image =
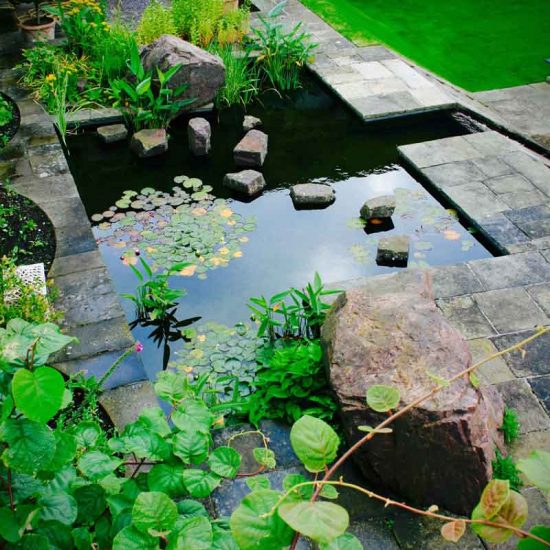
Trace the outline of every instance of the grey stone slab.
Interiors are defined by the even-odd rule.
[[[538,252],[527,252],[510,256],[505,256],[468,262],[473,271],[482,283],[485,289],[490,290],[540,283],[550,281],[550,266]]]
[[[41,178],[30,176],[21,177],[14,180],[13,187],[19,193],[40,204],[55,200],[71,198],[75,199],[81,203],[79,196],[74,180],[70,174],[59,175]],[[84,219],[88,219],[86,215]]]
[[[79,196],[74,197],[69,197],[62,199],[47,200],[36,201],[48,216],[56,228],[67,226],[76,229],[80,227],[85,228],[90,228],[90,223],[85,209]]]
[[[395,59],[396,55],[392,52],[386,48],[382,46],[374,46],[368,46],[357,49],[357,54],[365,61],[380,61],[388,59]]]
[[[474,220],[479,220],[480,218],[500,213],[510,208],[502,201],[489,189],[483,184],[479,182],[471,182],[447,188],[445,193],[458,209],[462,210],[468,216]]]
[[[73,327],[106,320],[113,318],[118,318],[124,314],[119,297],[116,293],[112,292],[100,294],[96,292],[92,292],[89,294],[76,294],[68,296],[64,296],[57,300],[55,304],[57,308],[62,310],[64,314],[62,322],[64,326],[69,327],[69,331]]]
[[[391,60],[385,60],[381,62],[382,64],[407,85],[407,87],[411,89],[430,88],[436,88],[435,84],[401,59],[393,59]]]
[[[503,250],[508,249],[508,245],[528,242],[530,240],[528,236],[517,227],[502,213],[499,213],[484,217],[480,220],[476,220],[483,234],[489,238],[494,243]]]
[[[415,100],[409,92],[398,92],[379,95],[375,95],[352,99],[347,103],[361,116],[366,120],[378,118],[391,118],[409,111],[416,111],[421,109],[422,105]]]
[[[471,339],[489,336],[497,333],[483,314],[474,300],[469,296],[457,296],[459,297],[443,298],[436,300],[436,303],[446,317],[462,334],[467,339]]]
[[[464,295],[482,291],[483,288],[480,282],[466,264],[458,264],[460,265],[442,266],[438,266],[431,269],[430,273],[432,277],[433,291],[434,298],[443,298]]]
[[[82,371],[86,376],[94,376],[98,381],[106,373],[123,352],[117,350],[116,352],[102,353],[92,357],[65,362],[56,363],[55,367],[68,376]],[[147,380],[147,376],[141,358],[138,354],[134,353],[126,357],[103,384],[104,389],[112,389],[129,384]]]
[[[152,385],[149,381],[145,381],[120,387],[103,392],[100,398],[100,403],[103,407],[117,428],[122,431],[126,425],[136,420],[144,407],[154,407],[159,405]]]
[[[100,253],[98,250],[91,251],[55,259],[49,272],[48,276],[53,278],[84,271],[92,270],[98,268],[104,267],[104,263]]]
[[[384,520],[369,519],[358,522],[352,522],[347,530],[356,536],[362,544],[364,548],[371,550],[398,550],[400,547],[390,527],[390,523]]]
[[[107,352],[122,351],[127,349],[134,345],[134,340],[129,330],[126,317],[120,317],[86,325],[71,327],[70,334],[78,339],[78,343],[71,344],[55,358],[55,363],[63,363],[79,359],[91,357]]]
[[[472,160],[467,160],[438,165],[424,168],[422,172],[428,179],[440,189],[444,190],[450,187],[475,181],[482,182],[486,175],[476,166]]]
[[[102,266],[101,267],[53,277],[52,281],[59,290],[60,298],[74,297],[79,295],[104,294],[112,292],[113,288],[110,276],[106,267]]]
[[[530,154],[524,151],[510,153],[502,158],[503,161],[532,182],[540,190],[550,197],[550,169],[546,163]]]
[[[518,227],[525,233],[532,238],[541,238],[550,236],[550,208],[547,204],[513,210],[506,212],[506,216]]]
[[[51,151],[53,152],[48,152],[36,154],[29,154],[29,160],[34,174],[40,178],[44,178],[61,174],[67,173],[69,169],[62,151]]]
[[[490,178],[507,175],[515,174],[516,172],[514,168],[505,163],[502,158],[489,156],[484,158],[475,159],[471,162],[487,177]]]
[[[546,375],[533,378],[529,378],[528,381],[533,391],[537,397],[544,407],[547,413],[550,414],[550,375]]]
[[[466,141],[464,136],[458,136],[443,139],[407,145],[398,147],[399,153],[407,160],[417,167],[422,168],[455,162],[469,160],[482,156],[478,150]]]
[[[546,283],[546,284],[537,285],[525,288],[527,291],[532,298],[533,298],[540,308],[544,311],[547,316],[550,316],[550,284]]]
[[[496,157],[502,155],[504,155],[521,150],[521,145],[496,131],[488,131],[465,135],[464,139],[478,151],[478,156],[489,156]]]
[[[535,302],[523,288],[494,290],[472,295],[481,310],[491,323],[500,333],[504,333],[532,329],[540,325],[546,324],[549,320]]]
[[[549,264],[550,262],[550,250],[543,250],[542,249],[541,254]]]
[[[546,204],[549,200],[546,195],[537,189],[528,192],[506,193],[499,195],[499,198],[507,204],[512,209],[524,208],[534,206]]]
[[[537,376],[550,374],[550,334],[547,333],[530,342],[524,347],[525,353],[520,350],[511,352],[504,355],[504,359],[516,376],[520,377],[531,376]],[[498,336],[491,339],[499,351],[507,349],[532,335],[532,331],[524,332]]]
[[[476,371],[482,383],[490,385],[515,379],[515,375],[506,363],[502,357],[497,357],[483,364]],[[498,351],[492,341],[486,338],[469,340],[468,343],[472,356],[472,364],[475,364],[489,357]]]
[[[484,181],[485,185],[497,194],[510,193],[526,193],[535,190],[534,186],[530,181],[520,174],[509,174],[511,175],[506,175],[489,178]]]
[[[502,396],[504,401],[507,406],[513,408],[517,411],[520,424],[520,433],[525,433],[550,429],[550,419],[540,404],[528,383],[524,378],[517,380],[505,382],[496,385]]]
[[[81,224],[75,227],[69,226],[55,227],[56,239],[56,258],[78,254],[97,250],[97,245],[90,226],[85,224]]]

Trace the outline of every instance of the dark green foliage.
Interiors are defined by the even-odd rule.
[[[247,411],[251,422],[257,424],[263,418],[280,419],[291,424],[306,414],[331,422],[336,411],[336,405],[326,378],[322,361],[322,351],[319,341],[294,341],[277,348],[266,347],[259,359],[260,364],[255,381],[256,390],[248,400]]]
[[[513,408],[505,407],[503,419],[503,423],[500,429],[503,433],[504,439],[507,445],[511,444],[516,441],[519,436],[520,432],[520,425],[517,413]]]
[[[497,448],[496,453],[496,459],[492,462],[493,472],[493,479],[507,480],[510,482],[510,486],[513,490],[518,491],[524,485],[519,475],[519,471],[514,461],[511,456],[503,456]]]

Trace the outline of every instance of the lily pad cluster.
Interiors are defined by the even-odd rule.
[[[227,394],[231,394],[237,383],[240,396],[245,396],[251,393],[257,365],[256,359],[258,350],[264,343],[264,339],[257,337],[257,327],[243,323],[239,323],[232,327],[214,322],[206,322],[196,328],[184,330],[184,335],[187,340],[181,351],[177,352],[178,358],[171,367],[191,375],[199,375],[209,371],[218,378],[231,376],[233,380],[226,379],[220,382],[221,389]]]
[[[176,263],[185,262],[192,264],[178,273],[183,276],[197,276],[204,279],[208,270],[227,266],[231,260],[243,256],[241,246],[249,240],[245,233],[255,231],[256,221],[252,217],[244,218],[233,211],[228,201],[211,196],[212,186],[203,185],[201,179],[179,176],[173,179],[176,184],[170,193],[147,187],[138,192],[129,190],[109,209],[100,214],[94,214],[91,219],[96,223],[96,234],[99,244],[121,249],[121,260],[127,264],[137,264],[137,256],[144,251],[156,269],[168,269]]]

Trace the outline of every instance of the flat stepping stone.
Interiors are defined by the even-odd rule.
[[[394,236],[382,237],[379,241],[376,260],[379,265],[387,265],[406,266],[408,261],[410,240],[409,236],[401,235],[392,235]]]
[[[188,127],[188,143],[190,151],[196,156],[206,156],[210,153],[211,145],[211,127],[209,122],[205,119],[201,117],[196,117],[189,120]]]
[[[166,130],[162,129],[146,129],[135,133],[132,137],[130,148],[135,153],[141,158],[146,158],[162,154],[168,150],[168,142]]]
[[[290,194],[294,204],[297,206],[307,207],[308,206],[326,206],[334,202],[335,198],[335,191],[327,184],[307,183],[305,184],[298,184],[291,187]]]
[[[243,123],[243,129],[246,133],[247,132],[262,125],[262,123],[261,119],[250,115],[246,115],[244,118]]]
[[[124,124],[114,124],[112,125],[108,125],[97,128],[97,133],[104,143],[112,143],[122,141],[126,139],[128,135],[128,131]]]
[[[226,187],[243,194],[250,196],[258,194],[265,188],[266,184],[264,177],[260,172],[248,169],[234,173],[229,173],[224,176],[223,185]]]
[[[362,207],[360,213],[361,217],[365,220],[390,218],[394,213],[396,206],[395,196],[391,195],[385,195],[383,196],[375,197],[366,201]]]
[[[268,136],[264,132],[254,129],[249,131],[237,145],[234,149],[234,161],[237,166],[254,167],[261,167],[265,160],[267,154],[268,144]]]

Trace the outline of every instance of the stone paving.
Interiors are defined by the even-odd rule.
[[[83,371],[99,378],[125,350],[135,344],[118,296],[99,252],[85,211],[66,161],[63,150],[50,117],[16,85],[16,75],[11,69],[0,70],[0,88],[16,100],[21,112],[21,126],[19,132],[0,155],[0,176],[2,180],[7,177],[13,189],[37,203],[48,215],[54,226],[56,238],[56,256],[47,277],[60,291],[56,307],[64,312],[63,327],[66,332],[78,338],[79,343],[71,346],[55,358],[55,366],[68,375]],[[107,390],[102,397],[105,408],[115,422],[126,423],[129,412],[157,402],[139,355],[131,354],[121,364],[105,384]]]

